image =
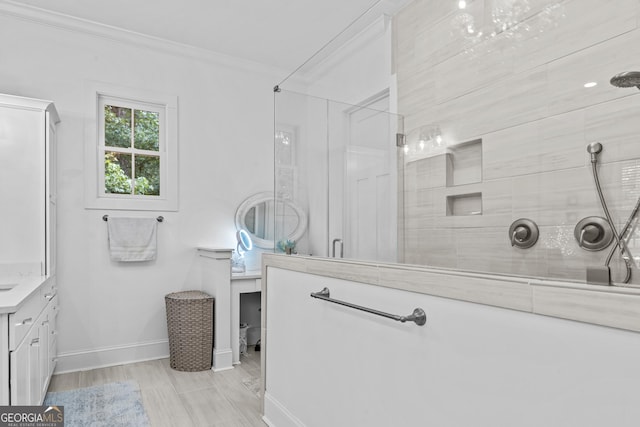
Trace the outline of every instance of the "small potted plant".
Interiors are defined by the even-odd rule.
[[[289,255],[293,253],[295,253],[295,248],[296,244],[295,241],[289,240],[284,241],[280,240],[282,241],[278,241],[277,246],[279,250]]]

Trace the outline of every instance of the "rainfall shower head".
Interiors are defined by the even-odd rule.
[[[611,78],[610,83],[614,86],[622,88],[633,87],[638,87],[640,90],[640,72],[636,71],[626,71],[618,74]]]

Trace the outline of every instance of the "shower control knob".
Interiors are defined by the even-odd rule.
[[[592,244],[596,242],[603,236],[604,230],[600,226],[592,224],[587,224],[581,231],[579,242],[580,246],[583,246],[584,243],[587,242]]]
[[[515,244],[515,241],[522,242],[526,240],[526,239],[529,235],[529,229],[523,226],[519,226],[515,228],[515,229],[512,236],[512,246],[516,245]]]
[[[613,239],[613,232],[608,221],[602,217],[593,216],[582,219],[576,226],[574,231],[574,235],[580,247],[586,250],[593,251],[599,251],[609,246]]]
[[[510,227],[509,232],[510,241],[512,246],[524,249],[529,248],[537,242],[539,235],[539,230],[537,225],[531,220],[525,218],[521,218],[513,222]]]

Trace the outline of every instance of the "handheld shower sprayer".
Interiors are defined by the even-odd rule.
[[[596,190],[603,210],[605,214],[606,219],[610,226],[616,241],[616,245],[625,264],[627,273],[623,283],[628,283],[631,277],[631,267],[625,242],[623,238],[625,233],[619,234],[615,226],[603,194],[597,169],[598,154],[603,150],[602,144],[598,142],[592,142],[587,147],[587,151],[591,156],[591,161],[592,169]],[[609,263],[612,257],[608,257],[605,263],[604,269],[606,270],[607,284],[611,284],[609,269]],[[625,228],[625,232],[628,227],[627,225]],[[587,281],[589,282],[589,277]]]
[[[607,258],[603,267],[591,267],[587,268],[587,283],[610,285],[612,284],[609,266],[614,252],[618,250],[626,268],[626,274],[623,283],[629,283],[632,272],[628,248],[626,246],[625,236],[637,214],[640,209],[640,197],[630,216],[622,229],[622,233],[618,233],[613,221],[603,194],[597,170],[598,156],[603,150],[602,144],[598,142],[594,142],[587,145],[587,151],[590,155],[590,159],[596,190],[603,210],[616,242],[616,244],[611,250]],[[610,80],[611,85],[621,88],[637,87],[640,90],[640,71],[626,71],[613,76]],[[580,236],[580,244],[582,247],[582,239],[587,230],[585,228]]]

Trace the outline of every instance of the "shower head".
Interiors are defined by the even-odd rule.
[[[597,160],[597,155],[601,152],[603,148],[602,144],[598,142],[593,142],[595,143],[590,143],[587,147],[587,152],[591,154],[591,162],[596,164]]]
[[[613,86],[622,88],[633,87],[638,87],[640,90],[640,72],[636,71],[626,71],[618,74],[611,78],[610,82]]]

